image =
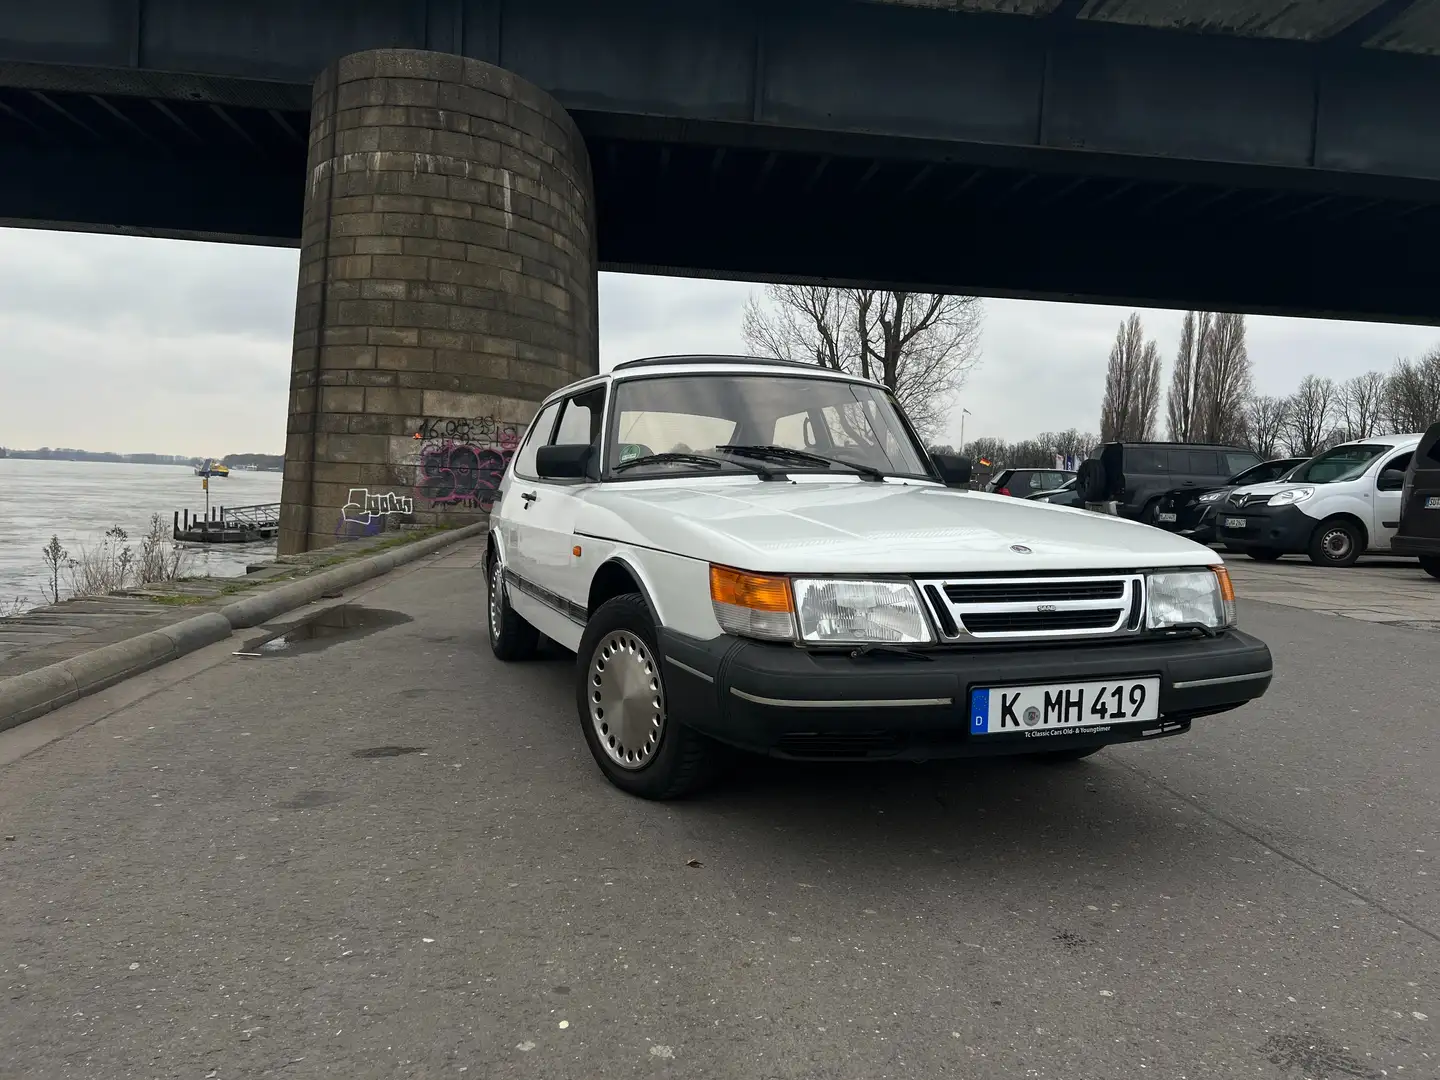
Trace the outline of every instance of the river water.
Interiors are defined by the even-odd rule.
[[[188,466],[74,462],[4,458],[0,460],[0,612],[18,600],[32,606],[42,603],[42,586],[49,587],[41,552],[53,534],[74,556],[80,548],[97,544],[106,529],[118,524],[128,532],[130,545],[138,550],[140,538],[148,529],[151,514],[160,513],[168,537],[173,511],[188,509],[201,514],[206,503],[201,481]],[[282,477],[279,472],[232,471],[228,477],[210,479],[211,506],[239,506],[280,501]],[[247,545],[193,545],[189,574],[221,576],[243,575],[246,564],[274,555],[273,542]]]

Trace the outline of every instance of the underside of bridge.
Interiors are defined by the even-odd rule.
[[[1440,0],[1331,0],[1302,7],[1278,0],[698,0],[684,5],[652,0],[266,0],[58,0],[0,9],[0,223],[302,246],[281,550],[301,551],[406,514],[434,519],[480,514],[540,399],[596,364],[595,269],[778,281],[823,282],[1067,300],[1440,323]]]
[[[518,73],[553,96],[580,125],[593,166],[601,268],[773,280],[858,281],[990,294],[1440,322],[1440,290],[1433,258],[1440,232],[1440,0],[1333,0],[1324,4],[1018,0],[776,0],[770,3],[541,0],[365,0],[255,5],[235,0],[184,6],[168,0],[59,0],[0,12],[0,219],[20,223],[292,245],[299,243],[311,81],[334,57],[366,47],[399,46],[464,54]]]

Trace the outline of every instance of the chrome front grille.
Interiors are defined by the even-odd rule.
[[[1102,636],[1138,632],[1143,624],[1144,578],[1137,574],[1094,574],[1073,576],[964,578],[919,582],[945,640],[1016,640]]]

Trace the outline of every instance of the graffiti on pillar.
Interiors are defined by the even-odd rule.
[[[337,539],[352,539],[376,535],[385,528],[387,518],[396,515],[411,515],[414,511],[413,497],[392,492],[372,493],[367,488],[350,488],[346,503],[341,507],[340,520],[336,532]]]
[[[423,419],[412,438],[423,443],[418,453],[416,495],[434,507],[487,510],[493,506],[505,471],[524,431],[520,425],[498,423],[493,417]]]

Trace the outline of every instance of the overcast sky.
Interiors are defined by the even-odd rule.
[[[196,455],[283,451],[297,259],[295,250],[0,228],[0,445]],[[1125,308],[987,299],[981,362],[957,400],[970,411],[964,435],[1020,439],[1048,429],[1097,429],[1106,356]],[[742,307],[756,285],[602,274],[601,279],[601,367],[635,356],[682,352],[740,352]],[[1440,345],[1440,328],[1255,317],[1249,319],[1249,345],[1257,388],[1265,394],[1288,394],[1307,372],[1342,379]],[[1146,332],[1158,340],[1167,371],[1178,343],[1179,311],[1142,311]],[[940,441],[959,442],[958,406],[948,435]]]

